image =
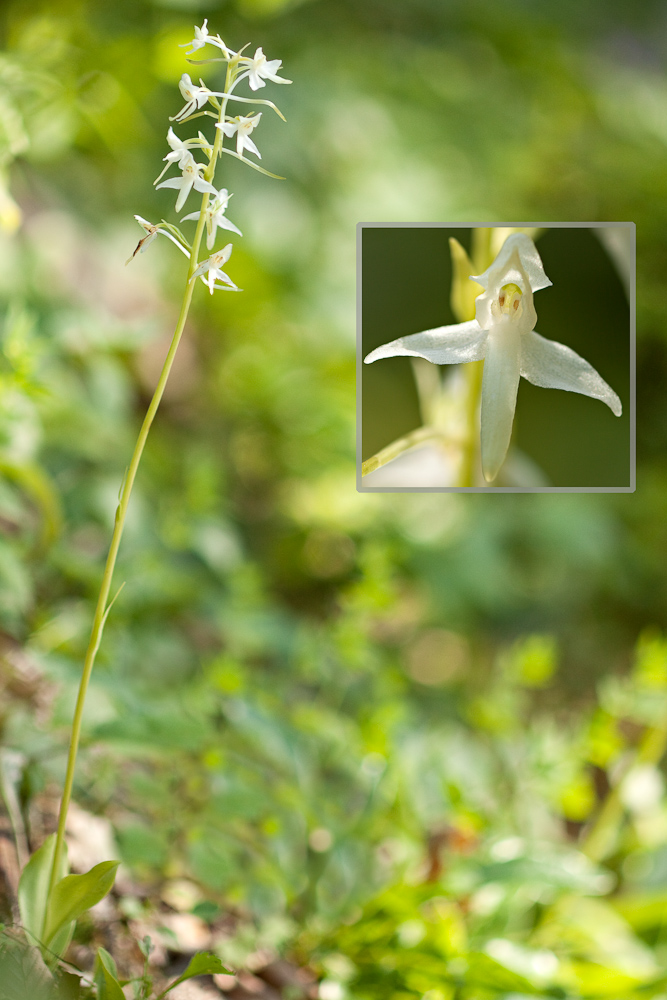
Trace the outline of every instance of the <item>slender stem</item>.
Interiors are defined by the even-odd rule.
[[[362,477],[383,466],[404,452],[426,441],[434,439],[442,439],[444,434],[436,428],[427,426],[418,428],[384,448],[374,456],[362,463]]]
[[[483,361],[467,363],[465,371],[467,391],[465,409],[466,434],[459,476],[459,487],[473,487],[478,454],[479,423],[477,418],[482,387]]]
[[[103,575],[84,663],[73,719],[66,774],[61,802],[50,881],[50,893],[58,880],[59,867],[63,849],[67,815],[72,793],[76,760],[80,739],[85,698],[105,623],[111,606],[108,602],[113,575],[134,482],[150,429],[163,395],[187,318],[194,289],[193,274],[196,268],[205,222],[205,214],[210,195],[206,191],[202,197],[201,209],[193,242],[182,304],[174,333],[158,382],[141,427],[121,490],[111,542]],[[204,172],[205,179],[210,182],[215,174],[216,161],[221,150],[224,133],[217,128],[210,162]],[[219,121],[223,122],[227,103],[226,99],[221,106]],[[231,70],[228,66],[225,92],[229,87]]]

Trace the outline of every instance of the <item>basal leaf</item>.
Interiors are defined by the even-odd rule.
[[[52,862],[55,847],[56,835],[52,833],[32,856],[23,869],[19,882],[18,895],[19,908],[23,925],[25,929],[33,939],[41,943],[44,939],[44,929]],[[61,880],[65,875],[68,867],[66,848],[61,854],[60,873]]]
[[[103,948],[99,948],[96,956],[94,976],[98,1000],[126,1000],[117,976],[117,967],[112,955]]]
[[[44,949],[45,959],[50,968],[53,968],[59,958],[64,955],[72,939],[75,927],[75,922],[71,921],[63,925],[49,942],[48,947]]]
[[[168,988],[164,991],[163,996],[181,983],[189,979],[199,975],[228,974],[233,974],[225,967],[217,956],[209,952],[201,952],[194,955],[187,967],[180,977],[170,984]]]
[[[0,997],[5,1000],[54,1000],[53,980],[44,962],[39,949],[9,933],[0,935]]]
[[[56,884],[49,900],[44,931],[44,943],[50,945],[58,932],[64,925],[76,920],[91,907],[100,901],[112,888],[116,870],[120,862],[108,861],[98,864],[84,875],[69,875]]]

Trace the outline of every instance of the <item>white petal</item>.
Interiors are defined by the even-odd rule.
[[[214,255],[216,259],[216,265],[219,266],[226,263],[229,259],[231,255],[233,248],[233,243],[228,243],[223,249]]]
[[[459,324],[441,327],[400,338],[379,347],[370,353],[364,360],[367,364],[382,358],[397,356],[406,356],[421,357],[435,364],[453,364],[481,360],[485,355],[487,332],[481,328],[475,319]]]
[[[201,193],[209,192],[217,196],[217,191],[213,185],[202,177],[197,176],[194,181],[194,186],[195,190]]]
[[[182,178],[182,185],[175,207],[175,211],[179,212],[182,208],[193,186],[193,179],[187,176]],[[167,186],[165,184],[161,186]]]
[[[169,145],[173,151],[179,151],[186,148],[184,143],[179,139],[173,131],[173,127],[170,127],[167,134],[167,140]]]
[[[242,155],[243,148],[247,148],[250,152],[254,154],[261,160],[261,155],[258,149],[253,141],[247,136],[243,136],[240,143],[241,146],[240,155]],[[238,153],[238,147],[237,150]]]
[[[216,123],[215,127],[221,130],[226,136],[230,137],[234,135],[238,128],[238,122],[231,121],[233,122]]]
[[[236,284],[231,280],[227,274],[220,269],[215,269],[215,272],[210,272],[215,274],[215,277],[223,281],[235,289],[237,288]]]
[[[149,232],[155,227],[150,222],[139,215],[134,214],[134,219],[147,231],[145,232]]]
[[[541,259],[533,241],[524,233],[515,233],[508,237],[494,261],[487,270],[478,276],[471,276],[473,280],[479,283],[485,289],[496,284],[498,276],[502,276],[507,269],[513,252],[517,250],[523,267],[530,282],[530,286],[533,292],[552,285],[552,283],[545,274]],[[513,281],[513,277],[509,276],[500,281],[501,284]]]
[[[219,214],[215,216],[215,221],[216,225],[227,230],[234,232],[240,236],[244,234],[229,220],[223,215]]]
[[[622,405],[618,396],[590,364],[564,344],[544,338],[535,332],[523,336],[521,342],[521,375],[537,386],[567,390],[583,394],[600,400],[607,404],[616,416],[620,416],[622,412]]]
[[[509,324],[498,325],[488,336],[482,384],[481,429],[481,456],[484,476],[488,483],[495,479],[505,458],[510,441],[520,374],[520,333]]]
[[[182,176],[180,177],[173,177],[161,183],[156,186],[156,190],[167,188],[174,188],[179,189],[182,187],[184,180]]]

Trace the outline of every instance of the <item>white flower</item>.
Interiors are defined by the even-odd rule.
[[[217,195],[215,187],[203,178],[199,172],[202,168],[202,164],[197,164],[191,156],[182,168],[182,176],[178,178],[170,178],[156,186],[156,190],[163,188],[174,188],[180,191],[176,203],[176,212],[180,211],[190,192],[193,188],[202,193],[207,192]]]
[[[189,259],[190,255],[186,249],[174,236],[159,225],[154,225],[140,216],[136,214],[134,217],[144,230],[146,234],[139,242],[132,255],[126,262],[127,265],[138,253],[143,253],[158,235],[164,235],[181,250],[182,253]]]
[[[190,151],[190,145],[200,146],[200,143],[196,140],[187,140],[183,141],[178,138],[170,127],[166,137],[171,150],[163,159],[167,164],[154,183],[157,184],[172,163],[178,165],[179,169],[183,169],[189,163],[194,163],[194,159]]]
[[[205,211],[205,220],[207,232],[207,246],[209,250],[213,247],[218,227],[234,232],[241,236],[241,231],[229,220],[224,215],[231,195],[223,187],[216,195],[215,199],[209,202]],[[195,220],[199,219],[199,212],[194,212],[184,217],[181,221]]]
[[[206,260],[199,264],[192,276],[191,280],[201,275],[205,284],[208,285],[211,295],[215,288],[222,288],[223,286],[215,284],[217,278],[236,291],[238,288],[235,284],[221,269],[231,255],[232,251],[232,243],[225,246],[222,250],[215,253]],[[206,273],[207,278],[203,278]]]
[[[537,386],[556,388],[577,392],[604,401],[617,417],[622,413],[621,400],[590,364],[565,345],[542,337],[534,330],[537,319],[533,303],[533,292],[551,286],[533,241],[526,234],[518,233],[508,237],[491,266],[482,275],[471,277],[485,289],[476,299],[476,319],[403,337],[377,348],[364,359],[367,364],[391,356],[419,356],[436,364],[454,364],[484,359],[481,416],[481,459],[485,478],[489,483],[496,477],[506,455],[510,440],[520,375]]]
[[[213,45],[221,49],[227,59],[231,58],[235,53],[226,46],[219,35],[211,36],[208,31],[207,24],[207,19],[205,19],[201,27],[194,26],[194,39],[190,42],[178,46],[183,47],[191,46],[191,50],[185,54],[190,56],[196,51],[208,44]]]
[[[255,144],[249,137],[251,133],[258,124],[262,113],[260,112],[246,117],[240,115],[224,123],[217,123],[216,127],[222,130],[226,136],[231,137],[236,133],[237,137],[237,155],[243,156],[243,149],[246,148],[261,160],[261,155]]]
[[[194,39],[190,42],[178,46],[183,47],[191,46],[191,50],[185,55],[191,55],[196,51],[205,46],[209,40],[209,35],[207,25],[207,19],[205,19],[201,28],[196,26],[194,28]]]
[[[202,108],[208,101],[211,96],[220,96],[219,92],[212,92],[205,86],[203,80],[200,79],[201,86],[197,86],[193,84],[189,74],[184,73],[179,82],[179,88],[186,104],[177,115],[170,118],[170,121],[181,121]]]
[[[282,61],[277,59],[269,61],[266,58],[261,47],[256,50],[254,57],[243,61],[248,67],[248,81],[250,88],[254,91],[265,86],[265,80],[270,80],[273,82],[281,84],[290,84],[292,81],[277,76],[277,71],[282,67]]]

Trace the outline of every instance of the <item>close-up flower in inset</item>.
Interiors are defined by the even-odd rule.
[[[515,233],[507,238],[494,261],[482,274],[470,277],[484,289],[475,301],[476,319],[465,322],[436,328],[399,338],[374,350],[364,359],[367,364],[380,359],[396,356],[421,357],[435,364],[455,364],[484,360],[481,407],[481,455],[483,474],[488,483],[495,479],[506,456],[511,436],[520,375],[537,386],[569,390],[601,400],[619,417],[622,411],[619,397],[591,365],[566,345],[541,337],[535,330],[537,319],[532,294],[551,285],[533,240],[524,233]]]

